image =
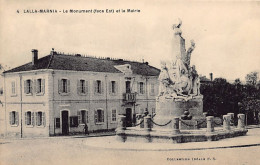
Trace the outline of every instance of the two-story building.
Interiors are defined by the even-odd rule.
[[[143,112],[147,108],[151,114],[155,109],[155,98],[158,94],[158,78],[160,70],[145,63],[136,62],[119,59],[85,57],[81,55],[67,55],[51,51],[50,55],[38,59],[38,50],[32,50],[32,61],[26,64],[4,72],[3,75],[3,93],[0,108],[0,115],[3,119],[0,124],[1,130],[1,135],[6,137],[13,136],[20,137],[41,136],[66,135],[76,133],[82,133],[84,124],[87,124],[90,131],[94,131],[115,129],[117,125],[117,115],[122,114],[126,115],[127,125],[132,126],[135,122],[135,115]]]

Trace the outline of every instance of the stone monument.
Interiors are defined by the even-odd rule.
[[[182,36],[181,26],[183,21],[179,20],[179,23],[173,25],[173,51],[172,62],[168,63],[164,61],[161,62],[161,72],[159,76],[159,83],[160,81],[159,90],[159,96],[157,97],[156,110],[156,117],[153,119],[158,123],[166,123],[174,117],[180,117],[185,114],[183,113],[188,111],[190,115],[193,120],[200,120],[203,116],[203,97],[200,93],[200,81],[199,76],[196,70],[195,65],[190,66],[190,61],[192,52],[195,48],[195,42],[191,39],[191,45],[186,52],[185,44],[185,40]]]
[[[213,116],[207,116],[203,115],[203,97],[200,93],[200,80],[198,74],[194,65],[190,66],[191,55],[195,47],[195,43],[192,39],[191,44],[187,52],[185,46],[185,40],[182,36],[181,25],[182,23],[180,19],[178,23],[173,25],[173,54],[172,61],[168,63],[164,61],[161,62],[161,72],[158,78],[160,82],[159,89],[159,94],[156,100],[156,115],[149,115],[148,110],[140,116],[138,123],[133,127],[126,127],[126,122],[125,120],[126,116],[122,115],[119,116],[118,125],[116,132],[116,139],[121,142],[131,141],[134,142],[141,141],[139,142],[180,143],[206,141],[215,141],[221,139],[246,135],[247,131],[244,124],[245,122],[245,114],[238,114],[238,127],[231,126],[231,119],[234,118],[234,114],[230,113],[224,116],[220,123],[216,123]],[[218,128],[214,129],[214,126],[222,125],[223,121],[223,129]]]

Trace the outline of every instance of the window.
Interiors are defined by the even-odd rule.
[[[29,79],[25,81],[24,84],[24,92],[27,94],[32,94],[32,80]]]
[[[104,111],[100,109],[99,109],[95,111],[95,121],[96,123],[100,123],[104,122]]]
[[[60,128],[60,118],[55,118],[55,126],[56,128]]]
[[[59,91],[60,95],[62,92],[64,94],[65,92],[65,94],[70,92],[70,81],[67,79],[60,79],[58,83],[59,87],[58,86],[59,89]]]
[[[37,79],[36,82],[36,93],[44,93],[45,84],[45,80],[43,79]]]
[[[88,82],[84,80],[78,80],[78,86],[77,84],[78,89],[77,87],[78,90],[78,94],[86,94],[87,93],[88,85],[87,87],[88,83]]]
[[[97,93],[101,93],[101,81],[99,80],[97,80]]]
[[[116,82],[115,81],[111,81],[111,92],[114,93],[116,92],[115,88],[116,86]]]
[[[116,122],[117,120],[117,116],[116,109],[112,109],[112,116],[111,114],[112,118],[112,122]]]
[[[154,95],[155,93],[155,87],[153,83],[150,84],[151,89],[151,93],[149,94]]]
[[[30,111],[26,111],[28,112],[25,112],[25,125],[29,126],[30,125],[34,125],[34,113]]]
[[[39,126],[45,126],[45,113],[43,112],[36,112],[36,125]]]
[[[88,123],[88,111],[84,110],[80,110],[82,111],[78,111],[78,123],[80,124],[84,124]]]
[[[12,95],[16,95],[16,83],[17,82],[13,81],[11,83],[11,93]]]
[[[144,84],[145,83],[141,82],[139,84],[139,92],[140,94],[144,94]]]
[[[95,86],[95,93],[98,94],[102,94],[103,92],[103,82],[101,80],[97,80],[94,82]]]
[[[77,127],[78,125],[78,116],[71,116],[70,119],[70,127]]]
[[[109,89],[109,93],[112,95],[115,95],[117,92],[117,85],[116,81],[110,81]]]
[[[10,125],[18,125],[18,112],[14,111],[10,112],[9,116],[10,118]]]

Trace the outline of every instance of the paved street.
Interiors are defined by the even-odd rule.
[[[96,137],[88,137],[86,138],[82,136],[66,137],[34,138],[36,139],[0,139],[0,165],[14,165],[18,164],[35,165],[56,164],[54,165],[65,164],[147,164],[226,164],[234,164],[238,165],[243,164],[259,164],[260,160],[259,156],[260,150],[260,128],[254,128],[249,130],[247,136],[242,137],[238,137],[235,139],[226,139],[215,142],[202,142],[178,144],[145,144],[141,143],[135,144],[132,143],[120,144],[114,141],[114,136]]]

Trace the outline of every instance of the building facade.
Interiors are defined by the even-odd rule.
[[[136,114],[143,113],[146,108],[152,113],[155,111],[155,99],[158,94],[158,77],[160,70],[151,66],[146,63],[133,62],[120,59],[85,57],[78,54],[74,56],[61,54],[53,51],[48,55],[42,58],[38,59],[38,50],[32,50],[32,62],[4,72],[2,77],[3,93],[0,97],[1,101],[0,109],[1,113],[0,117],[1,136],[14,137],[49,136],[83,133],[84,124],[87,124],[89,131],[111,130],[116,128],[117,124],[117,115],[121,114],[126,115],[127,126],[131,126],[135,124]]]

